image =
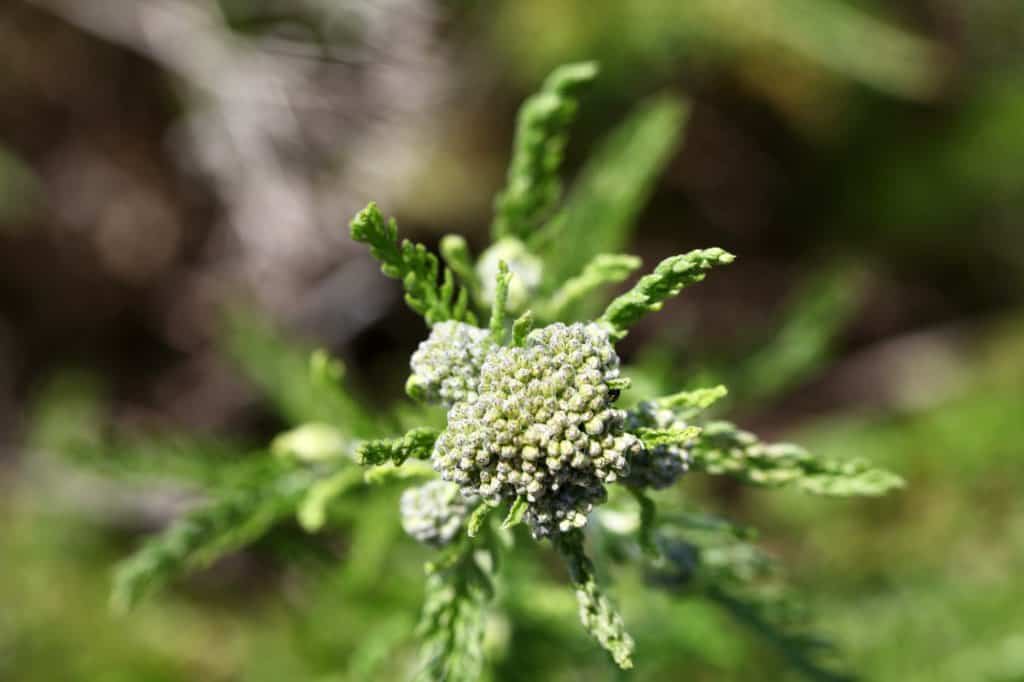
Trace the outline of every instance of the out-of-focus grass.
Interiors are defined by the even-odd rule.
[[[144,607],[130,617],[113,616],[107,609],[110,567],[123,551],[86,522],[47,510],[48,504],[44,491],[25,490],[26,494],[4,499],[0,524],[0,604],[0,678],[7,680],[106,680],[110,681],[228,679],[251,664],[245,652],[257,649],[294,674],[302,674],[302,663],[289,653],[287,645],[288,618],[281,608],[262,598],[253,606],[229,610],[202,606],[185,600],[163,601]]]
[[[1024,676],[1024,584],[1019,579],[1024,566],[1024,500],[1020,496],[1024,470],[1024,389],[1024,326],[1014,322],[994,331],[969,362],[967,380],[952,394],[930,406],[901,413],[843,416],[810,424],[796,439],[836,457],[867,456],[907,477],[907,490],[888,499],[835,505],[796,495],[757,496],[757,513],[792,540],[787,548],[797,581],[812,587],[820,619],[835,633],[859,671],[869,680],[1018,680]]]
[[[833,458],[865,456],[906,476],[909,488],[888,498],[860,501],[823,500],[787,491],[749,492],[733,510],[721,490],[684,480],[682,489],[763,529],[762,540],[784,560],[795,592],[811,602],[818,631],[834,638],[850,668],[868,679],[1018,680],[1022,671],[1020,602],[1024,589],[1016,578],[1024,567],[1024,503],[1018,498],[1024,463],[1020,455],[1020,415],[1024,413],[1024,324],[1010,323],[979,332],[945,394],[863,414],[841,413],[809,422],[791,437]],[[222,565],[148,603],[129,616],[115,617],[106,610],[111,566],[129,551],[124,532],[67,505],[66,486],[51,486],[43,471],[29,460],[15,493],[0,501],[0,604],[0,675],[12,680],[405,679],[412,659],[411,633],[420,599],[421,565],[429,554],[400,534],[395,513],[397,491],[378,491],[346,501],[331,511],[341,533],[327,544],[287,528],[249,553],[246,571]],[[704,599],[674,598],[646,587],[635,573],[616,571],[614,592],[642,652],[633,681],[677,680],[681,670],[695,680],[799,679],[773,650]],[[524,545],[506,564],[502,608],[509,610],[490,625],[495,680],[617,680],[622,676],[596,654],[578,626],[570,592],[558,584],[560,569]],[[72,399],[65,420],[47,419],[55,430],[93,412]],[[935,377],[909,374],[909,382],[936,386]]]
[[[671,59],[687,59],[692,64],[754,60],[768,56],[778,65],[780,51],[851,80],[862,82],[880,90],[906,97],[925,97],[936,88],[941,73],[939,51],[930,43],[850,3],[837,0],[778,0],[768,3],[752,0],[677,2],[659,1],[636,5],[628,3],[597,3],[572,0],[555,2],[528,1],[503,4],[495,24],[495,38],[514,56],[517,67],[531,76],[550,68],[550,64],[577,58],[582,54],[603,54],[612,69],[623,78],[638,66],[644,71],[663,69]],[[535,36],[531,41],[518,39],[523,33]]]

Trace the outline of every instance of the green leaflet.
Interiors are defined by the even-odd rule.
[[[524,345],[526,337],[532,329],[534,324],[534,319],[532,311],[528,310],[513,322],[513,332],[512,345],[519,347]]]
[[[657,399],[653,401],[660,407],[675,410],[694,410],[698,411],[706,409],[728,394],[728,390],[723,384],[712,387],[683,391]]]
[[[641,265],[641,259],[635,256],[620,254],[599,254],[587,263],[579,274],[565,281],[550,297],[541,308],[543,318],[547,320],[557,320],[566,319],[567,313],[592,293],[607,285],[620,283]]]
[[[683,288],[703,280],[708,270],[715,266],[729,264],[734,260],[734,256],[719,248],[692,251],[686,254],[669,257],[661,262],[652,273],[641,278],[631,290],[612,301],[600,319],[615,340],[620,340],[626,336],[630,327],[647,313],[659,310],[665,300],[680,293]]]
[[[657,512],[657,508],[654,502],[643,490],[629,486],[628,489],[636,501],[640,509],[639,528],[637,533],[639,545],[650,556],[657,557],[659,552],[655,538],[655,524]]]
[[[835,461],[819,458],[794,444],[765,444],[752,434],[724,421],[707,423],[695,443],[692,452],[692,468],[711,474],[725,474],[735,476],[748,483],[765,486],[794,485],[806,492],[826,496],[879,496],[904,486],[902,478],[886,470],[873,467],[864,460]]]
[[[524,497],[517,497],[512,504],[506,517],[501,524],[501,529],[510,529],[522,523],[528,505]]]
[[[561,196],[561,182],[558,175],[562,162],[571,124],[578,108],[578,92],[597,75],[597,65],[591,62],[562,65],[551,73],[538,93],[527,99],[520,109],[512,156],[509,166],[506,187],[495,198],[495,216],[492,226],[492,237],[495,242],[506,237],[515,237],[525,241],[539,227],[540,221],[547,217]]]
[[[208,504],[173,522],[166,530],[149,540],[133,555],[118,566],[110,602],[117,611],[130,610],[147,594],[177,578],[208,566],[221,557],[246,545],[263,535],[271,526],[294,513],[297,505],[314,479],[307,471],[284,468],[277,475],[258,485],[250,485],[222,495]]]
[[[225,317],[220,341],[228,356],[271,402],[281,416],[291,424],[318,422],[329,424],[348,436],[369,437],[379,432],[378,416],[370,413],[362,402],[347,389],[342,382],[344,371],[342,364],[322,350],[315,351],[290,339],[264,319],[246,310],[234,309]]]
[[[633,639],[626,631],[621,617],[597,583],[593,564],[584,552],[582,535],[578,530],[569,533],[557,535],[553,539],[556,547],[566,563],[572,583],[575,589],[582,624],[587,631],[612,657],[616,664],[622,669],[632,668]]]
[[[313,484],[303,498],[297,512],[297,517],[300,524],[307,532],[314,532],[323,528],[327,518],[327,507],[335,499],[349,491],[358,487],[364,483],[364,472],[358,467],[350,465],[331,475],[320,480]]]
[[[489,327],[492,341],[500,345],[504,343],[506,335],[505,322],[506,322],[509,287],[512,277],[507,265],[504,261],[500,261],[496,278],[496,288],[490,316]]]
[[[687,426],[661,429],[640,427],[636,430],[636,434],[648,450],[664,446],[683,446],[688,444],[701,433],[701,428],[694,426]]]
[[[389,461],[399,465],[409,458],[425,459],[429,457],[434,444],[438,436],[438,431],[427,427],[419,427],[411,430],[400,438],[375,440],[367,441],[359,445],[356,451],[356,461],[364,465],[378,465]]]
[[[423,610],[417,633],[422,642],[419,668],[414,679],[418,682],[478,682],[482,677],[485,663],[483,650],[485,626],[489,606],[494,594],[494,560],[488,551],[475,549],[471,540],[459,544],[444,563],[428,571]]]
[[[447,234],[439,241],[439,250],[446,265],[460,280],[467,289],[471,295],[475,295],[479,285],[473,260],[469,250],[468,244],[463,236],[455,234]]]
[[[725,522],[687,530],[674,524],[663,529],[657,539],[664,561],[648,565],[648,578],[651,585],[682,596],[689,593],[702,596],[726,611],[732,618],[752,631],[776,649],[790,665],[807,679],[819,682],[850,682],[854,678],[838,669],[842,667],[832,643],[812,633],[795,616],[798,609],[787,589],[779,583],[775,561],[757,547],[747,542]]]
[[[487,518],[494,508],[485,503],[481,503],[474,509],[467,522],[467,534],[472,538],[478,536],[484,525]]]
[[[688,113],[688,102],[673,96],[659,96],[639,104],[627,120],[613,130],[590,157],[576,179],[562,207],[528,242],[532,250],[544,258],[546,290],[553,290],[578,273],[598,254],[622,252],[634,222],[651,194],[657,177],[677,147]]]
[[[469,308],[469,298],[467,290],[460,286],[457,293],[452,271],[447,267],[443,269],[442,283],[438,285],[439,264],[436,256],[423,245],[404,240],[399,244],[397,240],[397,226],[394,219],[385,222],[376,205],[372,202],[355,216],[350,225],[350,233],[353,240],[367,244],[372,254],[381,264],[381,271],[388,277],[402,281],[407,305],[424,317],[429,326],[448,319],[476,324],[476,316]]]

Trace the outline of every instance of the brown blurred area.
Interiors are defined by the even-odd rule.
[[[670,163],[639,223],[634,249],[648,260],[696,246],[719,244],[739,254],[741,265],[704,285],[698,295],[671,307],[660,331],[646,324],[626,353],[675,328],[701,329],[690,341],[698,355],[775,325],[788,292],[817,268],[841,262],[865,273],[865,300],[840,342],[845,354],[904,333],[961,324],[1019,302],[1018,182],[982,179],[973,187],[970,168],[988,148],[974,143],[988,124],[973,111],[1007,58],[974,35],[998,19],[999,8],[907,3],[902,14],[939,44],[933,74],[896,76],[855,60],[849,67],[756,41],[741,49],[706,48],[699,34],[677,51],[645,52],[635,46],[652,26],[629,27],[620,53],[598,41],[606,27],[596,18],[591,34],[559,24],[537,4],[485,11],[471,4],[389,3],[143,2],[7,2],[0,10],[0,139],[6,167],[0,255],[0,348],[7,429],[40,378],[61,367],[81,366],[102,372],[124,410],[206,428],[227,424],[252,400],[212,344],[222,306],[243,300],[352,361],[357,380],[366,381],[414,344],[423,331],[364,253],[348,241],[344,224],[371,198],[399,219],[404,232],[432,244],[443,231],[464,232],[475,247],[483,247],[492,193],[500,186],[517,105],[540,76],[543,59],[608,48],[607,81],[596,89],[570,149],[569,171],[578,166],[600,134],[640,97],[666,87],[694,100],[685,142]],[[849,384],[838,381],[804,402],[845,403]],[[529,50],[532,21],[565,39]],[[961,141],[967,165],[951,170],[960,151],[941,141]],[[697,19],[736,20],[712,13]]]
[[[377,284],[375,269],[363,258],[354,259],[344,228],[346,219],[372,195],[387,200],[409,162],[406,146],[429,121],[447,76],[435,67],[429,16],[389,17],[368,4],[355,8],[366,20],[357,58],[325,58],[300,37],[234,38],[215,8],[186,2],[14,4],[0,8],[0,50],[5,67],[0,82],[0,138],[16,179],[4,189],[10,206],[0,237],[0,303],[6,405],[23,401],[41,375],[67,365],[100,370],[124,402],[206,426],[219,423],[241,398],[210,350],[220,306],[236,299],[247,299],[336,347],[345,345],[393,304],[396,295]],[[391,19],[401,22],[406,45],[369,62],[367,55],[391,38]]]

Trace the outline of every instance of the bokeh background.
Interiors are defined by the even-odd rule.
[[[348,364],[350,380],[380,409],[401,397],[407,358],[425,329],[344,226],[372,198],[411,236],[433,245],[445,232],[463,233],[477,252],[486,243],[493,196],[503,183],[517,107],[555,65],[596,58],[603,72],[586,97],[567,153],[570,178],[609,130],[641,100],[664,91],[688,97],[690,112],[637,220],[628,247],[650,264],[669,254],[714,244],[737,254],[739,260],[644,322],[623,349],[627,360],[693,381],[701,373],[730,384],[732,417],[767,436],[796,440],[831,458],[866,456],[907,478],[906,490],[882,500],[839,502],[718,485],[699,492],[713,507],[761,528],[763,544],[782,561],[820,631],[834,640],[852,669],[873,680],[1024,680],[1024,215],[1024,5],[1003,0],[651,0],[641,3],[553,0],[340,2],[336,0],[8,0],[0,5],[0,680],[389,680],[381,661],[415,618],[421,552],[394,549],[394,507],[374,505],[345,541],[360,561],[317,563],[300,532],[284,532],[202,573],[129,616],[112,616],[106,606],[111,565],[190,502],[186,492],[121,483],[77,469],[51,447],[71,425],[98,432],[159,429],[257,444],[284,424],[240,368],[286,338],[328,348]],[[652,608],[637,586],[623,585],[620,599],[640,644],[636,679],[788,679],[775,651],[701,602]],[[574,649],[544,646],[545,628],[575,625],[569,600],[562,615],[515,640],[495,679],[618,680],[582,636]],[[246,327],[225,333],[225,310],[247,309]]]

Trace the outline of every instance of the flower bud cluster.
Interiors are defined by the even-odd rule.
[[[652,449],[643,448],[631,459],[629,476],[623,481],[628,485],[638,487],[648,487],[654,489],[662,489],[673,485],[689,467],[690,456],[688,448],[673,445],[669,446],[659,446]],[[685,428],[686,424],[670,409],[661,408],[650,402],[644,401],[628,413],[627,428],[632,431],[642,428],[667,429]]]
[[[409,535],[422,543],[436,547],[444,546],[451,542],[465,522],[470,512],[472,502],[463,497],[456,485],[440,480],[434,480],[422,485],[404,490],[400,500],[400,513],[402,527]]]
[[[422,342],[411,358],[412,374],[407,384],[408,393],[431,404],[440,404],[448,408],[461,400],[475,400],[478,388],[480,369],[488,352],[495,347],[488,331],[468,324],[452,321],[445,321],[434,325],[428,338]]]
[[[507,237],[495,242],[492,246],[482,253],[477,263],[477,275],[481,285],[480,292],[481,300],[488,305],[493,303],[497,287],[496,282],[500,262],[505,262],[509,270],[514,276],[511,280],[506,303],[507,310],[514,313],[522,310],[541,285],[543,264],[540,258],[533,254],[519,239]]]
[[[447,429],[437,438],[431,462],[443,479],[458,484],[465,495],[478,495],[493,504],[520,496],[528,502],[525,517],[537,538],[583,526],[591,509],[606,498],[605,485],[628,475],[628,460],[642,447],[637,437],[623,432],[626,413],[611,406],[618,392],[608,383],[619,376],[619,360],[605,330],[597,324],[555,324],[530,332],[523,347],[496,347],[486,358],[481,369],[477,398],[457,402],[449,411]]]

